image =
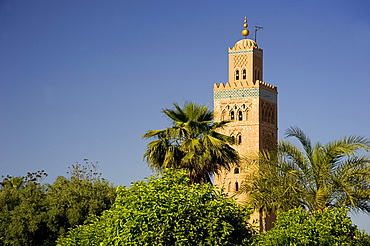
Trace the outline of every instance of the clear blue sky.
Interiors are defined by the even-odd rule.
[[[142,159],[147,142],[139,137],[149,129],[161,129],[168,126],[168,122],[161,114],[161,108],[171,107],[172,102],[193,101],[213,108],[213,83],[227,82],[227,49],[242,38],[241,33],[244,16],[248,18],[251,34],[256,24],[265,27],[258,34],[258,45],[264,49],[264,81],[277,86],[279,93],[278,99],[279,139],[283,138],[286,128],[293,125],[299,126],[315,141],[325,142],[353,134],[370,137],[369,93],[370,89],[370,2],[366,0],[346,1],[287,1],[193,1],[55,0],[0,0],[0,175],[23,175],[30,171],[45,170],[50,176],[44,181],[51,184],[58,175],[67,175],[68,166],[85,158],[99,162],[102,176],[117,185],[127,185],[152,174]],[[354,222],[370,233],[370,216],[354,215]]]

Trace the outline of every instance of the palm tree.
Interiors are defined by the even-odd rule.
[[[302,206],[310,211],[322,210],[327,207],[336,207],[345,206],[355,210],[359,210],[370,213],[370,156],[361,156],[357,154],[362,150],[368,152],[370,149],[370,141],[364,137],[352,136],[330,142],[324,145],[318,142],[314,146],[306,134],[300,129],[296,127],[290,127],[286,133],[286,137],[294,137],[301,143],[303,150],[286,141],[279,142],[277,155],[262,154],[262,156],[258,170],[246,180],[245,184],[241,189],[249,195],[251,203],[258,209],[262,208],[267,211],[271,210],[276,211],[285,211],[295,207]]]
[[[211,182],[211,176],[213,173],[217,174],[221,168],[226,168],[228,171],[232,165],[238,165],[239,161],[238,153],[228,144],[234,141],[231,137],[218,133],[217,130],[222,129],[227,122],[212,123],[213,119],[213,112],[209,110],[207,106],[203,105],[198,105],[187,101],[182,109],[178,104],[174,103],[175,109],[162,109],[162,111],[172,122],[172,126],[163,130],[151,130],[142,136],[144,138],[156,138],[148,144],[144,157],[151,168],[157,171],[161,171],[166,168],[178,169],[183,168],[187,170],[191,183],[204,183]]]

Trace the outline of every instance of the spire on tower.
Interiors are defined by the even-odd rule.
[[[243,29],[242,34],[246,39],[249,34],[249,30],[245,29],[248,27],[247,20],[247,19],[245,16],[244,23],[243,27],[244,25],[244,31]]]

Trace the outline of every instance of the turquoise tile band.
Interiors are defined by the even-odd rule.
[[[277,103],[277,94],[271,92],[263,89],[261,88],[246,88],[244,89],[221,90],[218,90],[214,91],[214,100],[234,99],[241,98],[248,98],[259,97],[263,99],[267,100],[271,102]]]
[[[262,52],[255,50],[241,50],[237,51],[229,51],[228,54],[231,55],[241,54],[254,53],[260,56],[263,56]]]

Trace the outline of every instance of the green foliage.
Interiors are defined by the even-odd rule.
[[[72,175],[70,176],[80,180],[88,180],[93,182],[94,180],[99,179],[100,179],[101,173],[98,173],[97,170],[98,166],[98,162],[94,163],[93,162],[89,162],[87,158],[83,159],[83,164],[77,162],[74,164],[71,165],[73,166],[68,167],[70,171],[66,173]]]
[[[46,196],[44,187],[35,181],[37,181],[36,175],[41,173],[32,173],[34,174],[29,173],[26,177],[12,177],[8,176],[1,182],[2,186],[0,190],[0,245],[41,245],[44,239],[48,238],[49,231],[46,225],[45,220],[47,213],[47,205],[45,201]]]
[[[13,177],[9,175],[5,176],[7,177],[2,176],[3,180],[3,181],[0,182],[0,185],[3,187],[9,185],[17,189],[19,189],[30,183],[33,183],[40,184],[43,179],[49,175],[43,170],[39,171],[33,172],[28,172],[26,176],[18,177]]]
[[[156,177],[149,178],[147,182],[142,181],[134,182],[130,189],[123,187],[117,187],[117,197],[115,203],[110,210],[103,212],[102,216],[88,224],[80,226],[70,231],[67,236],[58,240],[58,245],[240,245],[251,237],[252,230],[247,222],[251,210],[240,208],[233,199],[227,198],[225,194],[218,192],[209,184],[202,185],[198,184],[189,185],[189,178],[184,170],[174,172],[168,168],[164,173],[162,178]]]
[[[261,211],[266,215],[270,214],[271,211],[277,212],[286,211],[301,206],[301,197],[297,186],[299,186],[299,180],[295,178],[296,171],[292,170],[282,162],[280,156],[276,153],[263,151],[255,158],[248,158],[247,162],[250,168],[251,172],[247,173],[244,181],[239,192],[240,193],[247,193],[248,197],[248,203],[257,210]]]
[[[109,209],[114,202],[116,196],[114,187],[105,180],[97,179],[93,181],[84,179],[82,180],[72,176],[71,179],[66,179],[65,177],[59,176],[53,184],[49,187],[46,200],[48,205],[48,216],[47,221],[48,227],[52,230],[54,239],[61,235],[65,235],[69,228],[83,224],[88,218],[100,215],[105,210]]]
[[[257,236],[253,245],[269,246],[284,245],[325,245],[329,246],[334,245],[354,245],[363,246],[370,245],[370,239],[367,234],[358,230],[352,223],[350,219],[347,215],[348,209],[344,208],[333,208],[335,209],[326,208],[323,212],[317,211],[310,213],[300,208],[284,212],[279,214],[275,223],[275,227],[269,231],[268,231]]]
[[[320,143],[312,144],[310,140],[303,131],[296,127],[288,128],[287,137],[295,137],[302,145],[303,149],[298,148],[287,141],[280,141],[278,147],[278,154],[264,155],[260,157],[259,167],[256,172],[249,177],[242,190],[249,195],[251,203],[258,209],[262,207],[266,210],[280,211],[284,211],[301,206],[310,211],[321,210],[327,207],[338,207],[345,206],[352,209],[370,213],[370,156],[358,156],[359,151],[370,151],[370,141],[362,137],[352,136],[330,142],[324,145]]]
[[[154,138],[155,140],[149,143],[144,157],[151,168],[155,170],[162,171],[167,168],[178,169],[183,168],[187,170],[191,183],[204,183],[211,182],[211,175],[219,172],[221,168],[229,169],[231,165],[237,165],[239,161],[239,157],[237,153],[228,143],[234,143],[231,137],[218,133],[217,130],[222,129],[227,122],[212,123],[213,119],[213,112],[209,110],[206,105],[198,105],[194,103],[187,102],[182,109],[178,104],[174,103],[175,109],[163,109],[162,111],[172,122],[172,126],[163,130],[152,130],[141,136],[144,138]]]
[[[38,172],[30,173],[23,177],[16,177],[6,176],[0,184],[0,245],[53,245],[58,236],[64,235],[70,227],[83,224],[85,221],[101,214],[103,210],[109,209],[113,203],[116,195],[114,187],[95,173],[90,166],[79,165],[77,170],[83,170],[78,177],[72,175],[70,179],[60,177],[51,185],[45,185],[41,186],[40,181],[47,175],[43,170]]]

